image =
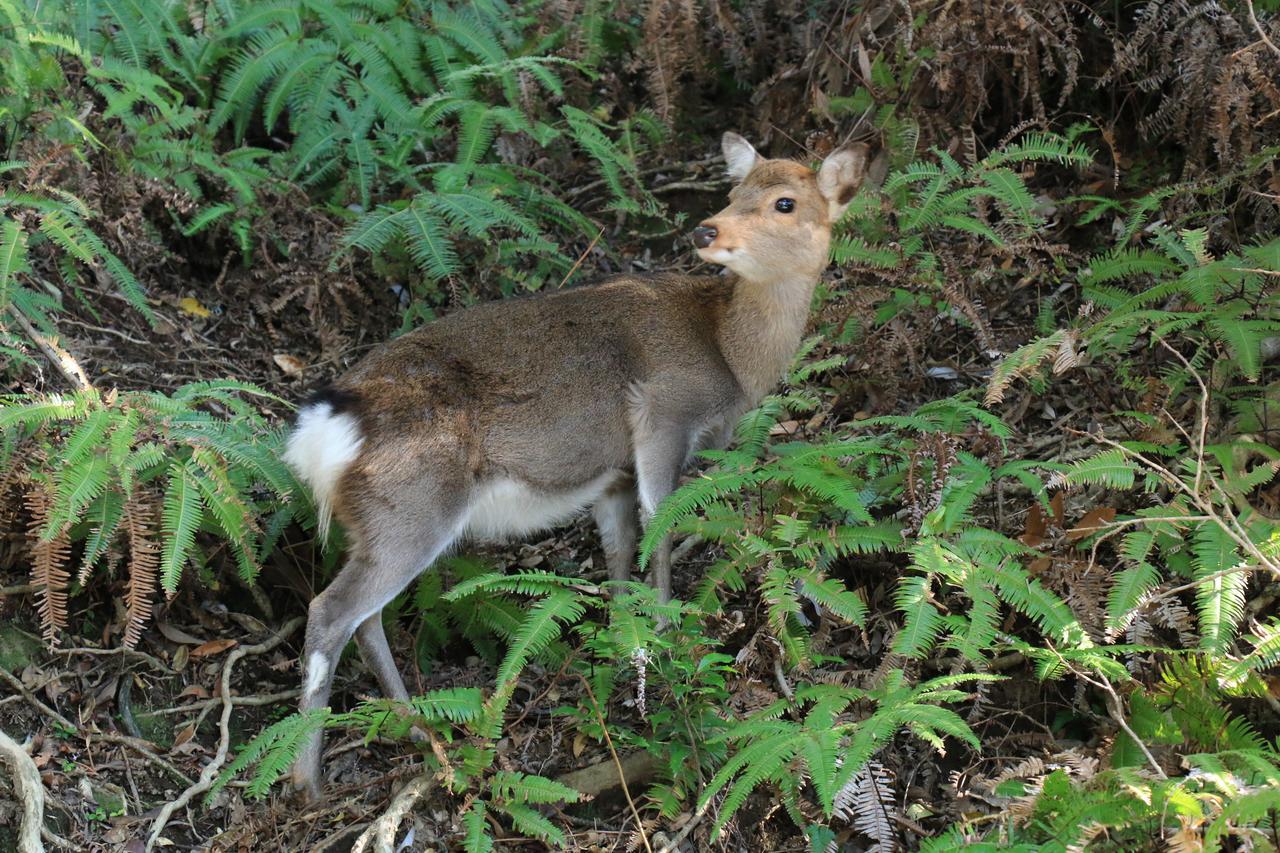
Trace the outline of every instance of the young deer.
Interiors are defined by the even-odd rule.
[[[384,606],[457,541],[523,536],[565,522],[590,505],[600,532],[611,579],[628,579],[640,524],[676,486],[682,469],[697,450],[726,443],[736,420],[775,386],[799,347],[815,285],[827,263],[831,226],[857,191],[867,170],[868,148],[862,144],[830,154],[817,173],[793,161],[763,159],[746,140],[727,132],[722,144],[734,186],[728,207],[692,230],[700,257],[728,268],[732,276],[621,275],[598,285],[478,306],[448,316],[382,346],[300,410],[284,458],[312,489],[319,509],[322,538],[333,514],[344,524],[350,544],[347,565],[310,606],[305,642],[302,711],[327,706],[336,662],[352,634],[386,696],[404,700],[408,694],[386,642],[380,615]],[[315,734],[295,762],[293,780],[313,797],[319,794],[321,735]],[[664,600],[671,596],[669,540],[652,556],[654,582]]]

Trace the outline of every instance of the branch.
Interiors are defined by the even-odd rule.
[[[1246,4],[1250,20],[1252,24],[1257,31],[1262,41],[1280,58],[1280,47],[1273,43],[1264,29],[1260,24],[1257,18],[1252,0],[1246,0]]]
[[[231,675],[235,664],[245,656],[262,654],[271,650],[286,640],[305,621],[301,616],[288,621],[276,634],[260,644],[240,647],[231,652],[223,666],[221,684],[222,713],[220,723],[220,740],[217,753],[203,769],[198,781],[188,787],[180,796],[163,807],[154,821],[144,849],[149,852],[153,849],[161,833],[174,813],[183,808],[197,795],[207,791],[213,784],[215,777],[225,761],[230,747],[230,717],[235,705],[231,697]]]
[[[57,339],[45,335],[35,328],[22,312],[15,306],[11,305],[9,314],[14,318],[25,333],[36,345],[56,369],[78,390],[91,388],[92,384],[74,356],[58,344]]]
[[[15,795],[22,805],[22,816],[17,839],[17,850],[21,853],[45,853],[41,839],[44,805],[44,789],[38,769],[24,748],[4,732],[0,730],[0,757],[10,767]]]
[[[609,734],[602,712],[590,685],[586,678],[579,674],[581,680],[591,703],[605,740],[607,746],[617,770],[622,790],[635,821],[640,838],[647,853],[653,853],[650,843],[641,818],[629,790],[624,769]]]

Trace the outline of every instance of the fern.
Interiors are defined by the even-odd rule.
[[[1196,600],[1200,621],[1201,645],[1207,652],[1224,653],[1234,637],[1236,627],[1244,615],[1245,591],[1248,582],[1247,565],[1241,565],[1237,546],[1222,527],[1213,523],[1202,523],[1194,530],[1193,541],[1195,578],[1199,582],[1196,589]]]
[[[105,555],[123,544],[130,558],[129,615],[126,643],[135,644],[149,616],[149,597],[158,580],[172,596],[201,535],[222,538],[247,581],[257,576],[259,517],[283,513],[283,519],[311,522],[306,506],[286,499],[299,491],[291,474],[278,457],[279,433],[269,429],[255,408],[240,397],[267,393],[247,383],[219,381],[187,384],[170,395],[145,392],[116,393],[105,397],[91,388],[62,396],[14,396],[0,402],[0,438],[26,451],[19,469],[50,502],[34,535],[44,542],[84,542],[77,579],[82,587],[90,584]],[[231,415],[223,420],[201,407],[213,399]],[[152,525],[151,505],[162,506],[159,529]],[[51,610],[46,627],[62,626],[63,618]]]

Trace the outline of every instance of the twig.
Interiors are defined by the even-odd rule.
[[[426,794],[433,785],[432,774],[426,773],[419,776],[409,782],[392,800],[386,811],[363,832],[352,847],[350,853],[363,853],[370,842],[374,844],[373,853],[393,853],[395,838],[400,825],[417,800]]]
[[[180,796],[163,807],[153,823],[147,840],[145,851],[152,850],[166,825],[174,813],[188,804],[195,796],[208,790],[225,761],[230,745],[230,717],[235,705],[230,696],[232,670],[237,662],[246,656],[266,653],[284,642],[305,620],[301,617],[296,617],[288,622],[275,634],[262,643],[251,646],[240,646],[231,652],[222,668],[221,689],[222,714],[220,722],[220,740],[217,753],[203,769],[198,781],[188,787]]]
[[[55,338],[48,337],[35,328],[22,312],[15,306],[10,306],[9,315],[13,317],[26,334],[36,345],[56,369],[76,388],[81,390],[91,388],[92,384],[74,356],[60,346]]]
[[[692,551],[700,545],[704,544],[705,540],[696,534],[690,534],[673,549],[671,556],[671,561],[673,565],[683,561]]]
[[[682,191],[709,192],[717,192],[730,182],[728,178],[721,179],[711,179],[703,181],[677,181],[654,187],[651,191],[654,195]]]
[[[631,812],[636,822],[637,829],[645,850],[649,853],[653,852],[642,821],[629,790],[622,764],[611,739],[598,702],[588,680],[583,675],[579,674],[600,726],[607,746],[618,773],[621,787]]]
[[[1272,42],[1267,33],[1260,24],[1256,16],[1253,0],[1246,0],[1246,4],[1250,20],[1252,24],[1257,31],[1262,41],[1275,53],[1280,57],[1280,48],[1276,44]]]
[[[5,668],[0,667],[0,678],[7,682],[25,698],[27,702],[69,731],[78,732],[87,743],[94,739],[127,747],[187,785],[191,784],[191,779],[174,765],[154,752],[151,744],[138,738],[107,732],[82,732],[81,727],[41,701],[30,692],[20,680]]]
[[[1124,718],[1121,700],[1113,685],[1106,679],[1095,679],[1073,665],[1050,645],[1048,649],[1056,655],[1063,666],[1083,681],[1100,689],[1106,694],[1108,714],[1142,751],[1149,764],[1159,777],[1167,780],[1168,776],[1146,745],[1137,735]]]
[[[702,167],[712,165],[722,161],[722,157],[717,154],[703,159],[681,164],[666,164],[640,169],[635,174],[640,177],[667,171],[673,172],[682,165],[687,173],[692,173],[695,167]],[[573,198],[605,185],[606,181],[602,179],[597,179],[586,184],[569,189],[565,193],[566,198]]]
[[[14,596],[28,594],[32,593],[41,588],[34,584],[21,584],[16,586],[0,587],[0,597]]]
[[[296,698],[301,692],[298,688],[275,693],[262,695],[236,696],[230,697],[229,702],[236,706],[258,706],[267,705]],[[219,696],[182,705],[145,712],[141,715],[148,717],[179,714],[202,710],[223,704],[223,698]]]
[[[708,810],[714,798],[710,797],[699,807],[676,836],[669,840],[657,853],[675,853],[679,846],[701,822]]]
[[[583,252],[579,256],[571,268],[565,275],[557,286],[557,290],[563,287],[564,285],[579,268],[591,251],[595,246],[603,234],[605,228],[601,228]]]
[[[14,791],[21,804],[22,812],[17,841],[17,850],[21,853],[43,853],[44,849],[41,839],[41,828],[43,824],[44,800],[44,789],[38,769],[30,756],[22,746],[0,729],[0,757],[10,768]]]
[[[132,658],[144,661],[164,674],[173,674],[173,669],[163,661],[154,656],[136,649],[130,649],[123,646],[116,649],[104,649],[89,647],[60,648],[55,651],[61,655],[73,655],[77,654],[94,656]]]
[[[780,690],[788,701],[794,701],[794,693],[787,680],[783,667],[782,661],[780,657],[774,659],[773,668],[776,682]]]

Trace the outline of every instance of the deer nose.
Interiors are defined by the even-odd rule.
[[[699,225],[692,230],[692,238],[694,245],[698,248],[707,248],[714,242],[718,235],[718,230],[714,227],[703,225]]]

